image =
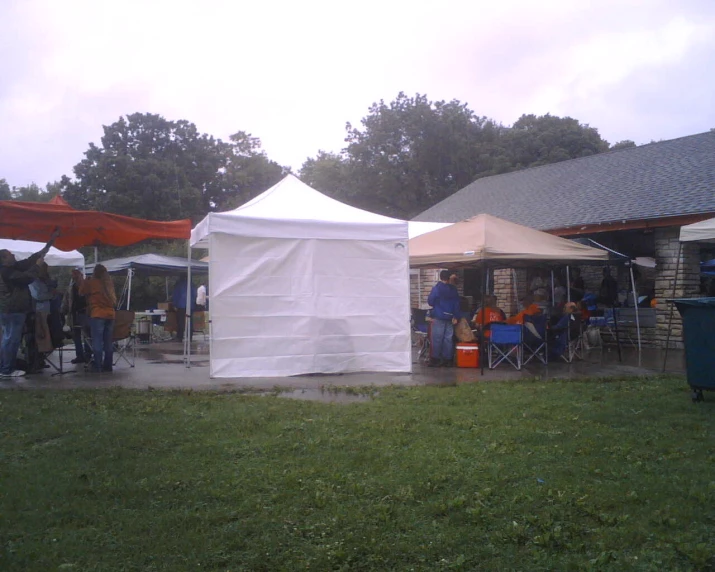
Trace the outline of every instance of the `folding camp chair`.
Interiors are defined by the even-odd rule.
[[[523,334],[524,338],[524,353],[523,357],[525,366],[534,358],[544,364],[548,364],[548,343],[547,334],[548,316],[544,314],[536,315],[524,315],[524,330]]]
[[[523,364],[523,329],[522,325],[491,324],[491,333],[488,339],[486,339],[487,346],[488,364],[490,369],[493,369],[505,360],[518,370],[520,370]]]
[[[135,367],[137,339],[134,327],[135,314],[133,311],[121,310],[116,310],[113,331],[113,366],[115,366],[122,360],[126,361],[130,367]],[[87,348],[92,346],[91,332],[89,328],[85,328],[82,332],[83,342]],[[85,364],[85,370],[90,369],[93,361],[89,358]]]
[[[126,310],[117,310],[115,314],[115,319],[113,333],[114,359],[114,367],[123,359],[131,368],[135,367],[136,359],[136,338],[134,328],[135,312]]]
[[[561,357],[565,361],[568,363],[572,363],[576,358],[583,359],[583,334],[581,314],[579,313],[574,313],[569,316],[568,326],[566,330],[567,341],[565,350]]]

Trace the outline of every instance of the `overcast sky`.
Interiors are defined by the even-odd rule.
[[[391,101],[400,91],[425,93],[431,100],[458,99],[480,114],[510,125],[524,113],[567,115],[594,126],[609,143],[629,138],[639,144],[703,132],[715,127],[715,73],[715,1],[711,0],[493,0],[446,0],[421,4],[416,0],[360,0],[343,2],[315,0],[0,0],[0,177],[17,186],[35,182],[41,185],[70,173],[91,142],[99,143],[103,127],[132,112],[150,112],[194,122],[201,131],[222,138],[242,129],[260,138],[269,157],[296,170],[320,149],[339,152],[343,145],[346,120],[357,124],[373,101]]]

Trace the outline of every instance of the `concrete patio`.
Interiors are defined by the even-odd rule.
[[[532,362],[520,371],[504,364],[493,370],[485,369],[483,377],[478,369],[446,368],[428,368],[418,363],[415,354],[413,374],[363,373],[336,375],[309,375],[279,378],[250,378],[210,379],[209,374],[208,341],[195,341],[192,345],[192,368],[183,367],[182,344],[177,342],[166,342],[138,346],[136,367],[132,368],[122,360],[111,374],[93,374],[85,372],[83,368],[66,363],[74,357],[73,352],[65,352],[64,375],[52,375],[52,369],[17,380],[0,380],[0,389],[22,388],[27,389],[66,389],[120,387],[130,389],[235,390],[269,391],[278,388],[312,392],[328,386],[345,387],[404,385],[451,385],[479,382],[532,379],[562,379],[613,378],[662,374],[663,350],[645,349],[639,354],[634,348],[623,348],[621,362],[616,348],[597,348],[584,353],[584,360],[577,360],[571,364],[560,362],[544,365]],[[685,374],[684,352],[672,349],[669,354],[667,373],[677,375]]]

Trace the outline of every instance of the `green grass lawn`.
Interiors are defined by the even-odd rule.
[[[0,391],[0,570],[108,570],[578,570],[715,570],[715,395],[695,406],[683,379],[638,379],[607,382],[493,382],[447,387],[388,388],[368,402],[343,405],[236,394],[125,391]]]

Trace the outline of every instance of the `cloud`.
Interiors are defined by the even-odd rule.
[[[715,8],[705,1],[677,3],[604,0],[596,5],[559,0],[543,3],[504,0],[498,3],[451,1],[426,5],[397,1],[339,3],[316,0],[272,2],[128,0],[122,3],[82,0],[19,0],[0,4],[0,49],[13,55],[0,61],[0,175],[16,185],[57,179],[80,160],[90,141],[98,142],[104,125],[132,112],[151,112],[195,122],[200,130],[222,138],[240,129],[260,137],[270,157],[295,168],[320,149],[339,150],[343,145],[345,121],[358,123],[374,100],[394,98],[399,91],[424,93],[433,99],[461,99],[479,114],[510,124],[523,113],[565,113],[597,127],[610,138],[644,141],[705,131],[714,122],[707,112],[714,82],[707,75],[706,58],[712,58]],[[664,78],[676,78],[687,94]]]

